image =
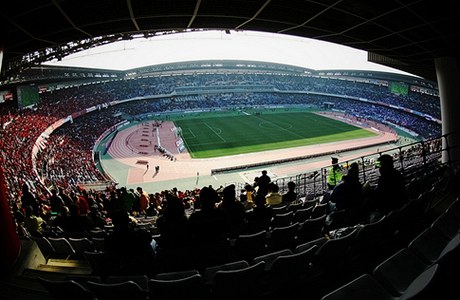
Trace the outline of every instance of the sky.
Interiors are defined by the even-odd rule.
[[[334,69],[365,70],[391,72],[408,75],[412,74],[367,61],[367,52],[349,47],[327,42],[288,35],[250,31],[231,31],[229,35],[223,31],[197,31],[156,36],[149,38],[139,38],[127,41],[121,41],[93,48],[64,57],[61,61],[54,61],[43,64],[50,65],[97,68],[116,70],[127,70],[145,66],[184,61],[207,60],[247,60],[271,62],[298,66],[318,70]]]

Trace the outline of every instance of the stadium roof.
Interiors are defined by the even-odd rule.
[[[211,29],[230,30],[252,30],[286,34],[332,42],[367,51],[371,60],[432,80],[436,80],[434,58],[449,56],[460,57],[460,33],[457,28],[460,18],[460,3],[455,0],[438,1],[432,0],[395,0],[379,1],[357,0],[243,0],[212,1],[208,0],[159,0],[155,1],[137,0],[84,0],[80,1],[60,0],[36,0],[32,1],[12,1],[0,13],[0,47],[4,48],[2,72],[13,71],[28,64],[38,64],[44,59],[62,56],[98,45],[132,38],[133,34],[141,34],[147,37],[166,32],[180,32],[186,30]]]

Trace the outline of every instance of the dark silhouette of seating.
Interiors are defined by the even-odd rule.
[[[432,299],[427,296],[430,295],[430,288],[434,283],[438,265],[433,265],[433,266],[425,270],[418,276],[412,280],[407,288],[401,296],[402,297],[395,297],[370,274],[363,274],[329,293],[323,296],[320,300],[343,300],[347,299],[360,300],[367,300],[371,299],[380,300],[409,299]]]
[[[149,283],[150,299],[163,300],[190,299],[195,299],[197,300],[205,298],[206,292],[203,277],[199,274],[195,274],[188,277],[176,279],[163,280],[154,278],[149,280],[148,285]]]
[[[220,270],[216,272],[213,278],[210,293],[211,299],[249,299],[253,299],[258,297],[262,292],[266,290],[266,287],[264,283],[265,262],[261,261],[246,268],[233,270]]]
[[[98,300],[122,300],[126,299],[139,300],[146,300],[148,295],[147,291],[143,290],[138,284],[130,280],[126,280],[128,281],[124,281],[113,283],[101,283],[88,281],[87,285],[90,291],[95,294]]]
[[[267,245],[268,251],[273,251],[285,249],[289,249],[293,250],[297,244],[297,238],[299,223],[295,223],[290,225],[282,227],[276,227],[268,232],[267,237]]]
[[[300,223],[298,232],[297,237],[298,235],[298,244],[308,242],[312,240],[314,240],[323,236],[326,218],[326,214],[323,215],[317,218],[311,218],[302,223]]]
[[[49,292],[53,299],[84,300],[97,300],[96,296],[88,289],[81,284],[73,280],[53,280],[47,279],[43,277],[37,277],[37,279],[42,286]]]
[[[267,239],[267,230],[263,230],[252,234],[242,234],[235,238],[232,242],[232,247],[234,255],[235,260],[242,260],[251,261],[255,257],[263,254],[267,252],[267,245],[266,247]]]

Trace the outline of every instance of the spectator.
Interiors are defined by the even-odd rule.
[[[128,274],[146,274],[152,271],[152,267],[154,262],[156,247],[156,242],[148,231],[142,229],[136,228],[135,224],[131,221],[129,214],[123,209],[116,209],[112,215],[112,223],[114,226],[113,232],[105,237],[105,250],[119,259],[121,268]]]
[[[31,235],[36,237],[42,235],[44,223],[43,219],[41,217],[34,214],[32,206],[26,206],[25,208],[25,212],[24,227],[28,230]]]
[[[263,195],[257,194],[254,199],[255,207],[251,210],[247,212],[247,231],[253,233],[268,229],[270,225],[270,222],[274,215],[273,207],[266,205],[266,199]]]
[[[160,235],[158,242],[159,251],[163,249],[167,250],[173,248],[180,248],[188,246],[190,243],[191,237],[184,205],[181,199],[180,199],[174,194],[167,192],[166,195],[166,204],[163,213],[158,218],[156,222]]]
[[[273,207],[274,206],[278,206],[282,204],[282,196],[279,192],[279,186],[276,184],[272,182],[268,185],[268,193],[266,196],[266,198],[267,204]]]
[[[393,210],[398,209],[405,205],[408,201],[408,195],[405,182],[405,179],[401,173],[397,170],[394,167],[393,157],[388,154],[383,154],[377,159],[376,166],[378,168],[380,175],[373,197],[374,207],[377,213],[382,214],[386,214]]]
[[[241,202],[236,199],[236,193],[235,186],[236,185],[232,184],[227,186],[223,189],[222,196],[222,201],[219,206],[221,208],[226,211],[229,217],[230,225],[230,230],[229,237],[233,238],[242,232],[246,222],[246,211],[245,207]]]
[[[328,190],[333,190],[336,185],[342,180],[343,172],[341,167],[338,163],[338,159],[337,157],[333,157],[331,158],[332,166],[329,170],[327,180]]]
[[[291,181],[290,180],[287,184],[288,190],[282,197],[282,202],[288,204],[289,204],[297,200],[297,194],[295,190],[296,186],[295,182]]]
[[[52,213],[53,212],[58,212],[60,208],[61,207],[65,205],[64,201],[58,193],[59,192],[55,189],[51,189],[51,195],[49,199],[50,204]]]
[[[268,186],[271,181],[271,179],[266,170],[262,170],[261,175],[262,176],[258,177],[257,184],[258,190],[257,188],[257,193],[261,194],[265,196],[267,195],[268,191]]]
[[[200,192],[199,198],[201,209],[195,211],[190,215],[188,221],[194,243],[203,243],[220,242],[226,239],[230,226],[230,220],[227,212],[220,208],[216,207],[216,205],[220,200],[216,191],[211,187],[203,187]]]
[[[333,206],[332,211],[336,211],[347,210],[347,222],[350,224],[355,224],[363,219],[363,211],[364,199],[365,199],[361,183],[359,177],[359,165],[355,162],[350,165],[350,167],[346,175],[343,175],[342,180],[332,191],[329,200]]]
[[[40,212],[39,209],[39,205],[38,198],[37,200],[31,191],[30,193],[29,187],[25,182],[22,186],[21,205],[24,208],[28,207],[32,207],[33,213],[34,215],[39,216]]]
[[[145,215],[149,207],[150,203],[150,201],[148,193],[141,188],[143,187],[137,187],[137,191],[139,194],[139,213],[143,214]]]

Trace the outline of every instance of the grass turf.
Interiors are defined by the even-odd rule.
[[[175,120],[175,126],[181,128],[184,142],[192,158],[207,158],[287,148],[339,141],[375,136],[372,132],[338,121],[309,112],[281,112],[256,115],[252,114],[248,115],[243,113],[236,115],[208,116],[204,114],[199,117]]]

